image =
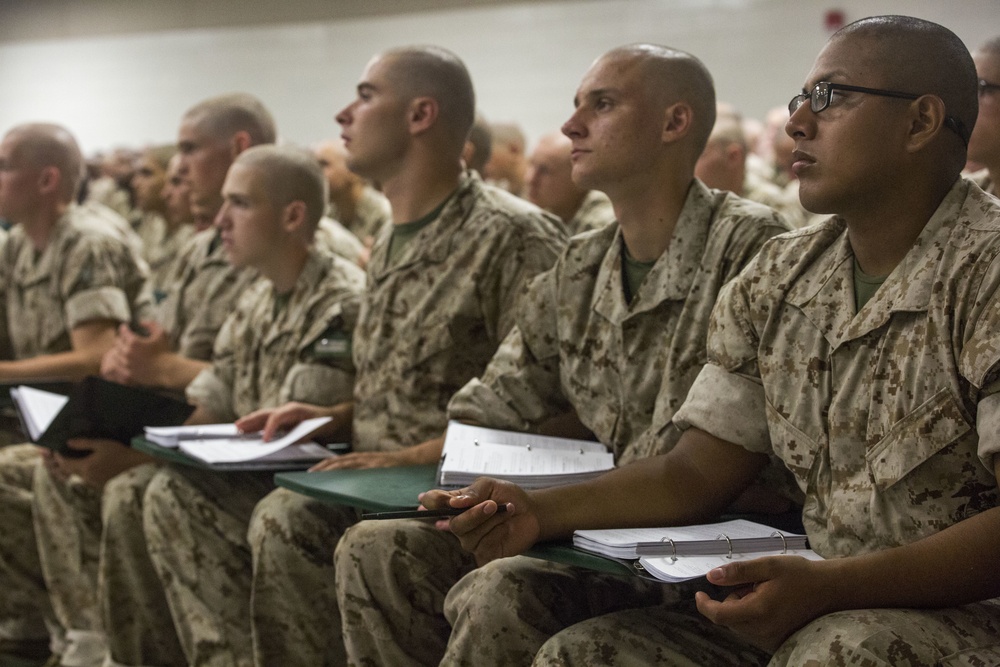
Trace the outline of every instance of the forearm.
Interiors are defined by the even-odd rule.
[[[99,373],[100,367],[100,355],[90,354],[85,351],[72,351],[18,360],[0,362],[0,381],[9,382],[14,382],[25,379],[44,378],[63,378],[73,380],[79,380],[85,376]]]
[[[444,436],[432,439],[411,447],[408,447],[398,451],[400,458],[404,465],[419,465],[436,464],[440,460],[444,442]]]
[[[210,362],[191,359],[175,353],[163,353],[157,357],[156,361],[152,366],[152,373],[148,384],[178,391],[182,391],[203,370],[211,366]]]
[[[675,525],[708,521],[719,515],[753,480],[767,459],[695,429],[688,429],[675,449],[664,455],[634,462],[586,483],[537,491],[530,495],[538,517],[542,540],[570,537],[574,530]]]
[[[963,521],[931,536],[905,546],[855,557],[826,561],[821,565],[829,570],[830,580],[837,583],[832,591],[834,610],[869,608],[930,608],[954,606],[1000,596],[1000,579],[996,575],[997,556],[1000,552],[1000,508],[994,508]]]

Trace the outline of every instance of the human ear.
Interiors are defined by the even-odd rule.
[[[690,130],[693,120],[693,110],[686,102],[678,102],[667,107],[664,113],[664,125],[662,134],[662,138],[665,143],[669,143],[677,140],[685,136]]]
[[[61,187],[62,181],[62,174],[58,168],[50,165],[42,168],[39,172],[38,179],[38,188],[40,193],[47,194],[56,191]]]
[[[937,95],[924,95],[912,102],[909,108],[909,128],[906,147],[909,152],[916,152],[923,149],[941,132],[950,131],[943,125],[946,114],[944,102]]]
[[[286,205],[283,212],[282,227],[285,232],[293,232],[304,227],[307,216],[307,207],[305,203],[297,200]]]
[[[434,125],[438,118],[440,110],[437,100],[429,97],[419,97],[413,99],[410,104],[408,116],[408,123],[412,134],[418,134],[426,131]]]
[[[252,140],[248,132],[242,130],[235,133],[230,139],[230,145],[231,153],[234,158],[252,146]]]

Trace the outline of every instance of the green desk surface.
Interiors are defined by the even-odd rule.
[[[559,563],[617,575],[629,576],[644,575],[643,572],[634,568],[631,561],[608,558],[577,549],[569,541],[561,542],[539,543],[523,554],[527,556]]]
[[[238,463],[216,464],[209,464],[189,456],[175,448],[163,447],[147,440],[142,436],[134,438],[131,442],[132,448],[168,462],[198,468],[223,472],[246,471],[272,471],[276,472],[293,470],[300,471],[313,463],[289,462],[262,462],[250,461]]]
[[[318,472],[293,472],[276,474],[275,481],[277,485],[332,504],[346,505],[369,511],[385,511],[415,509],[419,504],[416,496],[423,492],[437,487],[437,465],[425,465],[384,468],[335,470]]]

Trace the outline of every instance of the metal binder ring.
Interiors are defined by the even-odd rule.
[[[770,537],[776,537],[780,538],[783,546],[781,554],[787,554],[787,543],[784,535],[779,531],[775,531],[771,533]]]
[[[716,539],[724,538],[727,542],[728,546],[728,553],[726,556],[727,559],[732,559],[733,553],[733,547],[732,542],[728,535],[724,534],[719,534]]]
[[[672,550],[671,559],[672,562],[676,562],[677,560],[676,546],[673,540],[669,538],[665,537],[660,539],[661,543],[666,542],[670,544]]]

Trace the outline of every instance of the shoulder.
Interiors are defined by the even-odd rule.
[[[789,231],[791,227],[777,211],[769,206],[736,195],[730,192],[708,189],[712,205],[712,233],[733,235],[742,234],[763,234],[771,236]]]
[[[468,224],[504,237],[542,237],[562,240],[566,236],[562,223],[555,217],[531,203],[494,186],[483,183],[477,176],[467,176],[458,194],[460,206],[467,212]]]

